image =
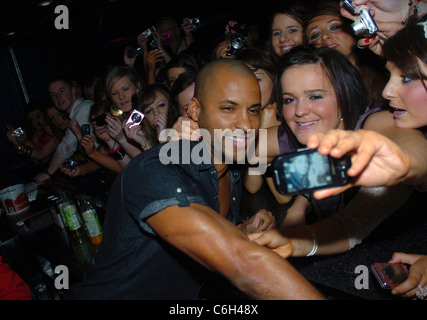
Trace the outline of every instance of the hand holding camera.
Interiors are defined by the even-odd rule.
[[[352,26],[354,32],[356,36],[364,36],[371,37],[375,35],[378,30],[378,28],[367,6],[356,6],[352,0],[343,0],[344,4],[349,12],[357,16]]]
[[[354,13],[354,8],[364,7],[366,10],[365,15],[370,14],[372,19],[375,17],[375,23],[378,29],[376,33],[372,35],[367,33],[366,37],[361,38],[357,43],[357,47],[361,49],[369,48],[372,51],[378,55],[382,55],[382,41],[384,41],[391,37],[404,27],[401,17],[407,14],[407,8],[405,7],[405,12],[401,12],[402,8],[400,0],[356,0],[354,1],[343,1],[340,3],[341,7],[341,15],[353,21],[357,21],[362,18],[358,13]]]
[[[84,135],[80,141],[80,144],[83,148],[86,154],[90,157],[95,150],[95,140],[92,135]]]
[[[133,111],[129,117],[125,124],[126,127],[130,129],[135,126],[140,125],[140,124],[143,120],[145,116],[143,113],[137,110],[133,110]]]
[[[199,18],[184,18],[181,26],[186,33],[193,31],[194,31],[201,26],[201,24]]]
[[[76,168],[79,164],[78,162],[72,159],[68,159],[63,162],[61,167],[67,170],[68,170],[72,171],[76,169]]]

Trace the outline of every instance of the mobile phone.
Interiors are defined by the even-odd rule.
[[[399,263],[375,263],[371,265],[371,269],[376,278],[380,284],[382,288],[387,289],[392,289],[400,284],[405,281],[408,277],[409,272],[407,267],[403,264]]]
[[[85,124],[81,125],[81,133],[82,137],[86,135],[90,134],[90,125],[88,124]]]
[[[130,124],[129,129],[141,123],[145,116],[143,113],[137,110],[134,110],[129,117],[126,123],[125,124],[126,126]]]
[[[105,118],[106,120],[106,114],[104,114],[106,113],[102,114],[96,117],[94,120],[97,126],[102,126],[106,124],[107,124]]]
[[[293,195],[312,192],[316,190],[344,185],[348,183],[349,179],[347,172],[351,165],[351,159],[349,153],[343,157],[338,159],[322,155],[315,149],[300,149],[293,153],[285,154],[279,156],[274,159],[272,164],[273,180],[276,188],[279,193],[286,195]]]

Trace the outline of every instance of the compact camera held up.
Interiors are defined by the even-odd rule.
[[[191,27],[191,28],[193,31],[199,28],[201,25],[199,18],[192,18],[190,19],[186,19],[185,24],[181,24],[182,28]]]
[[[18,128],[13,131],[12,130],[11,136],[19,138],[20,137],[25,134],[24,133],[24,132],[22,128],[20,127]]]
[[[245,45],[245,41],[243,37],[237,34],[234,34],[230,42],[230,48],[228,52],[225,54],[228,56],[235,57],[240,51],[244,49]]]
[[[378,32],[378,28],[373,18],[370,13],[368,8],[365,6],[361,6],[355,7],[353,1],[349,0],[343,0],[344,3],[348,11],[357,16],[357,18],[352,25],[353,30],[356,36],[365,36],[369,37],[373,36]]]
[[[144,118],[145,116],[144,114],[137,110],[134,110],[131,114],[126,123],[125,124],[126,126],[130,124],[129,129],[140,124]]]
[[[153,26],[150,27],[141,33],[147,40],[147,50],[149,51],[153,50],[158,49],[158,45],[153,35],[154,32],[157,32],[156,28]]]

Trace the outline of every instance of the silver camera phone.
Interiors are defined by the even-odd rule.
[[[353,1],[349,0],[343,0],[347,10],[351,13],[358,16],[357,17],[353,24],[352,22],[352,27],[354,32],[356,36],[369,36],[367,37],[373,36],[377,33],[378,29],[376,24],[367,7],[363,6],[357,7],[354,5]]]

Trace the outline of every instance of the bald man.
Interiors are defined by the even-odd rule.
[[[258,299],[319,299],[323,298],[287,261],[268,249],[251,243],[245,234],[235,226],[240,217],[239,210],[241,186],[240,173],[219,160],[211,153],[214,129],[221,129],[231,133],[224,135],[223,140],[230,139],[236,145],[244,142],[246,133],[251,129],[257,131],[259,124],[260,95],[258,82],[253,73],[240,61],[231,59],[216,61],[206,66],[200,73],[196,82],[195,95],[189,105],[188,115],[203,129],[212,134],[211,141],[190,141],[190,151],[182,147],[182,141],[168,142],[179,149],[181,158],[196,147],[202,152],[209,152],[211,161],[205,163],[175,164],[163,165],[159,159],[161,145],[143,153],[127,166],[117,178],[110,192],[104,227],[104,237],[94,265],[87,270],[83,283],[72,288],[68,299],[200,299],[199,292],[209,275],[216,273],[226,278],[239,290],[250,297]],[[223,149],[223,155],[234,151],[234,147]]]

